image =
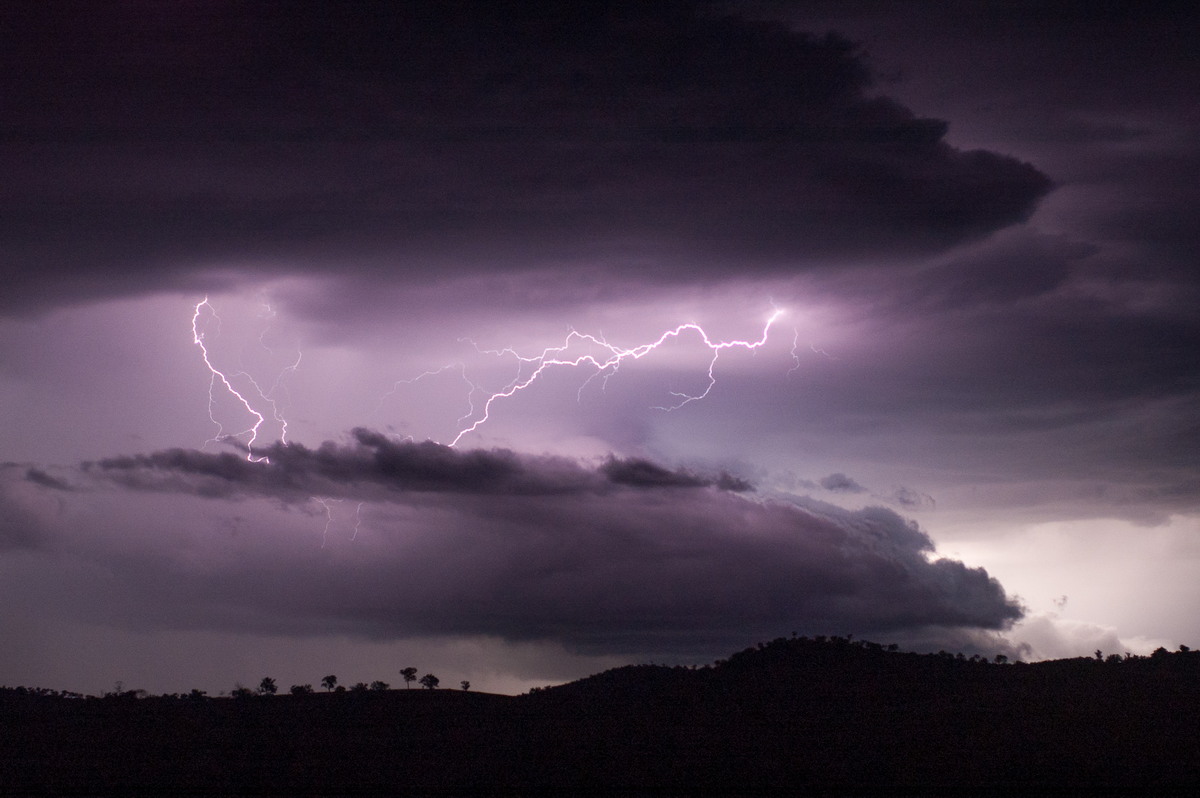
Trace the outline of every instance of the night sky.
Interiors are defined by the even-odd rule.
[[[1109,2],[242,3],[243,2],[4,2],[0,18],[0,682],[79,690],[222,691],[272,675],[280,684],[390,680],[406,665],[481,689],[510,693],[632,662],[706,662],[781,634],[852,635],[907,647],[1038,659],[1200,644],[1200,219],[1200,63],[1196,4]]]

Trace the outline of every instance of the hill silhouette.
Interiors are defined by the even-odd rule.
[[[780,638],[702,668],[635,664],[517,697],[451,690],[391,690],[210,698],[199,695],[144,697],[130,691],[93,699],[28,688],[0,689],[0,791],[10,794],[57,793],[350,794],[795,794],[1122,793],[1183,794],[1200,785],[1200,652],[1159,650],[1149,657],[1116,656],[1005,664],[944,653],[921,655],[845,638]]]

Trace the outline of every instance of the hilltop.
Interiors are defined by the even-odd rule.
[[[962,791],[1073,792],[1185,791],[1200,784],[1200,652],[1159,650],[1149,657],[1114,656],[1032,663],[1001,663],[946,654],[919,655],[843,638],[780,638],[699,668],[635,664],[517,697],[448,690],[402,690],[220,698],[197,696],[81,698],[22,688],[0,690],[0,792],[137,793],[168,786],[172,793],[401,794],[405,793],[778,794],[845,792],[953,793]]]

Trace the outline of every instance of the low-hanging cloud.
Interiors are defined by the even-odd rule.
[[[236,456],[177,450],[92,463],[77,473],[70,494],[41,479],[27,485],[83,505],[91,497],[109,509],[76,513],[74,522],[58,522],[56,550],[69,551],[71,539],[122,586],[124,622],[136,626],[185,626],[291,634],[333,630],[379,638],[439,635],[485,635],[511,640],[550,640],[587,653],[715,655],[752,637],[796,631],[901,636],[916,629],[1003,629],[1023,615],[1020,607],[985,570],[935,556],[932,541],[916,524],[881,506],[852,511],[808,499],[762,501],[720,487],[721,478],[707,479],[645,461],[609,460],[598,465],[502,451],[461,451],[433,444],[392,441],[368,430],[355,430],[353,443],[263,450],[272,460],[254,464]],[[339,505],[342,525],[323,548],[315,535],[296,537],[297,527],[319,532],[322,512],[307,496],[352,500]],[[99,540],[95,528],[119,530]],[[154,507],[170,508],[170,522]],[[354,534],[345,535],[352,514]]]
[[[854,479],[841,472],[837,472],[824,477],[819,482],[820,486],[826,490],[837,493],[861,493],[866,492],[866,489]]]
[[[684,470],[673,470],[642,459],[609,457],[599,468],[589,468],[565,457],[522,455],[506,449],[461,450],[431,441],[398,440],[365,428],[351,430],[351,442],[340,444],[329,441],[314,449],[295,443],[276,443],[242,455],[177,448],[148,454],[114,457],[83,464],[83,470],[135,489],[192,493],[209,497],[249,495],[270,496],[288,501],[305,500],[314,495],[397,501],[405,493],[442,493],[501,496],[545,496],[611,492],[621,486],[636,488],[699,488],[715,486],[723,490],[750,490],[750,484],[723,473],[710,479]],[[66,484],[46,474],[35,480],[32,474],[27,478],[55,488]]]

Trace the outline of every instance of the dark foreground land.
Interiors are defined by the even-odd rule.
[[[113,696],[81,699],[22,688],[0,690],[0,792],[7,794],[544,794],[676,795],[681,794],[1191,794],[1200,784],[1200,652],[1158,652],[1150,657],[1064,660],[1032,664],[998,664],[952,656],[898,653],[870,643],[804,638],[774,641],[703,669],[635,665],[518,697],[440,690],[399,690],[237,698]]]

